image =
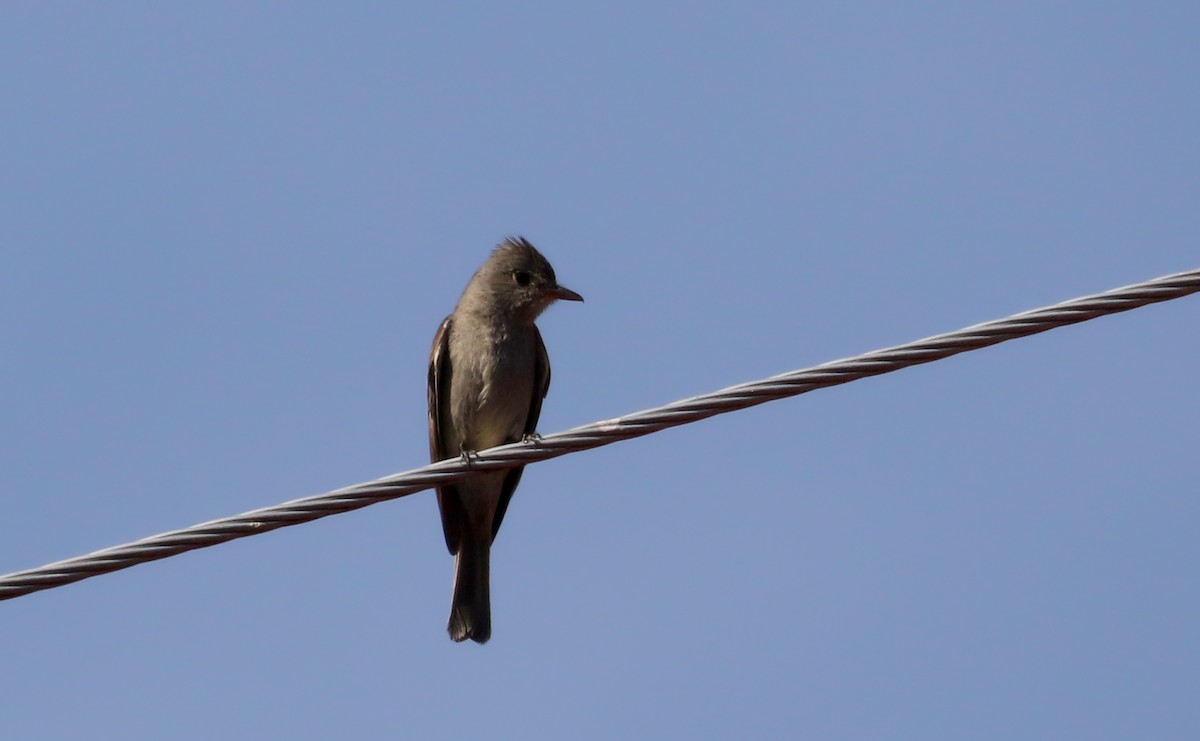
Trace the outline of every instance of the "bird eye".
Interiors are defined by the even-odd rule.
[[[531,281],[531,276],[529,272],[525,271],[515,271],[513,274],[514,279],[518,285],[524,287],[529,285]]]

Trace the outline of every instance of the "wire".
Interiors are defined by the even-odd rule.
[[[920,340],[739,385],[613,419],[601,421],[526,442],[514,443],[481,451],[469,461],[451,459],[379,479],[176,530],[31,569],[0,576],[0,599],[9,599],[152,561],[391,500],[483,472],[528,464],[648,434],[720,414],[929,362],[1048,330],[1200,292],[1200,268],[1072,300]]]

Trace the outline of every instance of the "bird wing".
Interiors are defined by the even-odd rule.
[[[539,330],[534,326],[533,330],[536,343],[536,356],[530,407],[523,430],[525,435],[535,434],[542,406],[550,384],[551,370],[547,352]],[[523,465],[509,470],[503,482],[501,493],[492,524],[492,539],[496,536],[510,501],[523,473]]]
[[[431,461],[436,462],[460,454],[459,446],[451,437],[453,428],[449,420],[450,410],[449,397],[452,373],[449,345],[452,328],[452,317],[447,317],[440,326],[434,338],[428,372],[428,413],[430,452]],[[452,483],[436,488],[446,544],[451,554],[457,554],[459,544],[468,524],[467,515],[456,486]]]

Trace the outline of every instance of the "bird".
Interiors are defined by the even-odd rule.
[[[461,455],[468,463],[475,451],[537,437],[536,428],[551,376],[549,357],[535,321],[555,300],[584,301],[581,295],[559,284],[551,264],[526,238],[515,235],[500,242],[468,282],[453,312],[443,320],[434,338],[428,369],[428,410],[430,458],[434,462]],[[437,498],[446,544],[455,561],[455,578],[447,631],[452,641],[486,643],[491,635],[490,582],[490,549],[524,469],[520,466],[481,474],[437,488]]]

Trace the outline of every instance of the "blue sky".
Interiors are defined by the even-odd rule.
[[[1200,265],[1199,11],[1184,3],[351,4],[66,2],[10,5],[0,26],[0,340],[1,572],[27,568],[151,534],[412,468],[426,461],[424,366],[434,330],[495,241],[518,232],[535,241],[586,303],[555,306],[540,321],[555,369],[540,428],[545,433]],[[453,569],[429,493],[5,602],[0,708],[12,738],[581,738],[1195,738],[1200,731],[1196,437],[1197,299],[1189,298],[541,464],[528,469],[493,552],[494,639],[485,646],[451,644],[444,632]]]

